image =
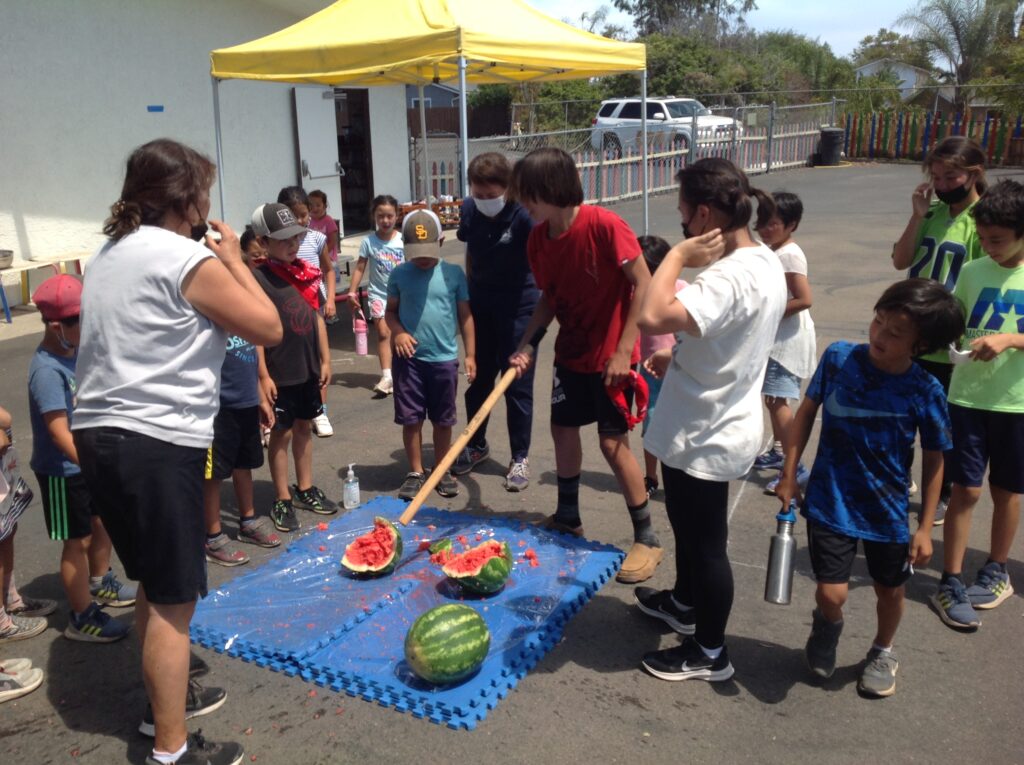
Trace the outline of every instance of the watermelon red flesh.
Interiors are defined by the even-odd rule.
[[[355,539],[346,549],[342,564],[351,571],[358,573],[389,573],[396,566],[402,550],[402,541],[398,530],[386,519],[378,517],[374,519],[374,530]]]
[[[436,684],[445,684],[459,681],[474,673],[486,657],[490,646],[490,635],[485,621],[473,608],[459,604],[445,604],[431,609],[421,615],[413,624],[406,636],[405,645],[406,660],[414,672],[426,681]]]
[[[482,594],[491,594],[502,589],[510,573],[512,565],[512,555],[506,543],[490,540],[459,554],[452,555],[443,561],[442,572],[450,579],[457,582],[468,590]]]

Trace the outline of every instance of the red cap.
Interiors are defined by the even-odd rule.
[[[81,303],[82,283],[74,277],[66,274],[61,274],[47,279],[38,287],[32,296],[33,300],[45,321],[55,321],[80,315]]]

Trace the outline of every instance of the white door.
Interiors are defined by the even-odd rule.
[[[332,89],[318,86],[298,86],[293,89],[296,120],[296,132],[298,141],[299,173],[302,185],[307,192],[317,188],[324,191],[328,199],[328,213],[341,222],[342,216],[341,184],[343,172],[339,162],[336,112]]]

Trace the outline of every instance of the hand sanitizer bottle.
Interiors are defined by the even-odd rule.
[[[354,463],[349,464],[346,478],[344,482],[343,495],[343,505],[346,510],[350,510],[359,506],[360,502],[360,491],[358,479],[354,473]]]

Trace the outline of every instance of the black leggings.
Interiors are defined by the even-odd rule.
[[[727,553],[728,529],[728,483],[698,479],[662,463],[662,472],[667,512],[674,533],[676,548],[676,581],[673,594],[678,602],[696,608],[696,639],[701,646],[711,649],[723,646],[726,626],[731,610],[734,593],[733,575]]]

